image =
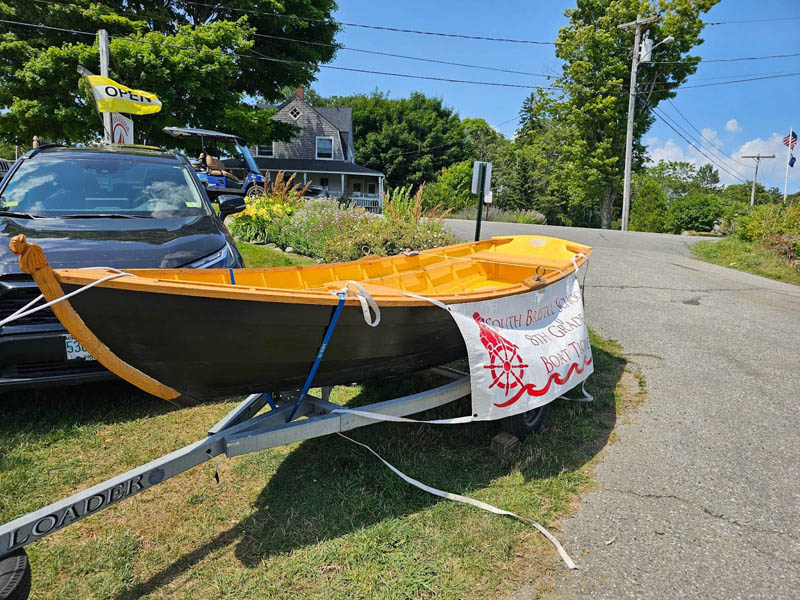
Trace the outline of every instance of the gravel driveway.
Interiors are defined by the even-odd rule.
[[[559,538],[581,567],[576,573],[560,569],[544,595],[548,598],[799,598],[800,589],[800,288],[694,260],[687,247],[700,239],[669,235],[485,222],[482,237],[520,233],[551,234],[595,247],[586,282],[587,323],[603,336],[620,341],[632,367],[640,369],[647,379],[648,399],[617,431],[617,442],[607,448],[606,458],[596,468],[596,489],[587,494],[572,517],[564,522]],[[473,239],[474,222],[448,221],[450,228],[462,239]],[[537,589],[532,585],[523,587],[513,597],[520,600],[537,597]]]

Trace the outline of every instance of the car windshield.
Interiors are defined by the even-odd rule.
[[[56,217],[69,215],[151,217],[157,218],[198,216],[209,213],[187,167],[181,165],[115,156],[95,156],[88,157],[51,158],[41,157],[24,161],[7,184],[0,197],[0,210],[10,211],[44,217]]]

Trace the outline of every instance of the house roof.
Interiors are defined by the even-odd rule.
[[[346,133],[352,131],[352,108],[348,107],[343,108],[315,108],[313,109],[325,118],[341,132]]]
[[[305,172],[339,174],[381,176],[385,174],[351,162],[335,160],[303,159],[291,159],[256,157],[255,160],[261,170],[293,172]]]

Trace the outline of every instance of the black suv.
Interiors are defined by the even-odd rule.
[[[219,196],[220,216],[213,210],[208,196],[188,161],[179,154],[141,147],[113,146],[94,148],[73,148],[50,146],[32,150],[17,162],[0,185],[0,320],[36,298],[40,292],[30,277],[19,270],[17,258],[8,248],[10,238],[20,233],[43,248],[52,267],[177,268],[242,267],[242,258],[222,220],[227,215],[244,209],[243,198]],[[25,387],[95,381],[113,377],[68,335],[49,308],[0,327],[0,392]]]

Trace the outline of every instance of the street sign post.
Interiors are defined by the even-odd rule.
[[[480,235],[482,211],[486,196],[491,203],[491,192],[490,188],[491,178],[492,164],[488,162],[474,161],[471,192],[479,196],[478,209],[476,223],[475,241],[479,241]]]

